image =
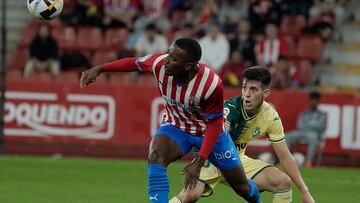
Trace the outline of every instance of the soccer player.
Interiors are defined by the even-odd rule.
[[[288,149],[286,142],[282,124],[278,114],[274,108],[263,99],[269,97],[270,91],[269,86],[271,82],[271,76],[268,70],[259,66],[255,66],[245,70],[243,74],[242,96],[237,96],[225,102],[224,109],[224,117],[226,118],[225,127],[229,132],[236,146],[244,168],[247,177],[254,180],[260,191],[268,191],[273,192],[273,203],[288,203],[292,201],[291,179],[301,191],[303,203],[313,203],[314,201],[309,191],[300,174],[294,159]],[[197,201],[201,196],[210,196],[213,192],[214,187],[219,183],[223,183],[228,185],[221,172],[212,163],[205,163],[201,170],[200,180],[192,191],[182,190],[178,196],[171,199],[169,203],[176,203],[180,202],[185,203]],[[280,162],[286,173],[283,172],[272,165],[260,160],[253,159],[245,155],[245,150],[248,143],[263,136],[264,134],[272,144],[272,146]]]
[[[104,72],[118,71],[122,72],[131,71],[151,71],[158,82],[158,88],[165,102],[166,113],[163,118],[163,122],[151,140],[148,157],[148,193],[150,202],[163,203],[168,203],[169,183],[167,173],[167,166],[189,152],[192,147],[199,149],[198,156],[188,165],[184,168],[185,180],[184,186],[186,191],[194,188],[198,180],[201,168],[207,159],[218,168],[235,192],[250,202],[260,202],[260,194],[253,180],[247,180],[234,144],[228,132],[224,129],[223,106],[223,87],[221,79],[216,75],[214,71],[205,64],[198,63],[201,57],[201,47],[194,39],[182,38],[175,41],[169,48],[168,53],[157,53],[137,58],[127,58],[95,67],[83,72],[80,81],[80,86],[84,87],[95,81],[97,76]]]

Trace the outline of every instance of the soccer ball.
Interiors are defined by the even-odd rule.
[[[27,0],[28,11],[29,10],[31,14],[31,15],[37,18],[42,19],[49,20],[59,15],[61,12],[63,8],[63,0]]]
[[[302,153],[296,152],[292,154],[298,167],[302,167],[304,165],[305,161],[305,157]]]

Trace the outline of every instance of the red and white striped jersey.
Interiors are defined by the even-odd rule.
[[[167,55],[162,53],[160,54],[154,54],[143,57],[139,57],[136,61],[136,65],[140,71],[152,71],[157,81],[160,93],[165,101],[165,113],[163,116],[163,123],[169,123],[188,133],[196,135],[203,135],[206,129],[206,125],[205,124],[208,120],[215,119],[223,115],[223,86],[220,77],[209,67],[205,64],[198,63],[199,70],[196,76],[189,82],[185,84],[180,84],[175,81],[174,77],[165,74],[164,59]]]

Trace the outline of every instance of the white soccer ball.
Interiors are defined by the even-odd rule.
[[[305,157],[302,153],[296,152],[292,154],[298,167],[302,167],[304,165],[305,161]]]
[[[270,164],[275,164],[275,158],[273,154],[269,152],[264,152],[258,155],[258,159]]]
[[[50,19],[54,18],[60,14],[63,8],[63,0],[27,0],[27,3],[28,9],[32,16],[33,16],[40,19],[50,20]]]

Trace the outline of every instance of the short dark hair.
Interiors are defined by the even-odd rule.
[[[196,40],[189,38],[180,38],[175,41],[175,44],[181,49],[185,51],[188,57],[187,57],[190,62],[198,62],[201,58],[202,52],[201,48],[199,44]]]
[[[271,75],[268,69],[261,66],[252,66],[254,67],[247,68],[243,73],[242,77],[243,79],[246,78],[247,80],[251,80],[260,81],[262,85],[266,87],[267,89],[270,85],[271,81]]]
[[[320,94],[320,93],[316,91],[314,91],[310,92],[310,96],[309,94],[310,99],[315,99],[320,100],[321,95]]]

